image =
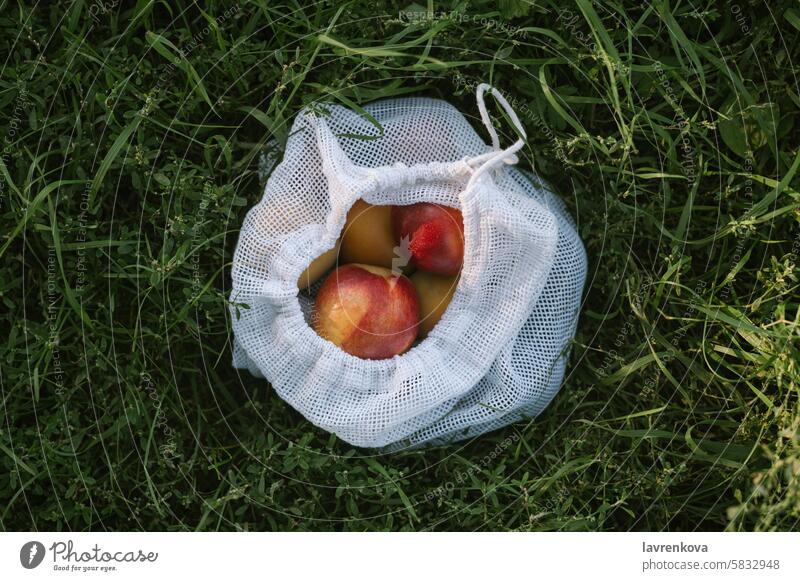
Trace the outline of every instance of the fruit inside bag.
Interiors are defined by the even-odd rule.
[[[302,112],[294,125],[283,160],[270,177],[263,198],[246,217],[234,257],[232,302],[249,305],[232,313],[235,338],[234,364],[268,379],[279,395],[311,421],[358,446],[399,448],[468,437],[506,424],[544,408],[563,378],[563,353],[572,335],[585,273],[585,255],[573,227],[554,198],[510,168],[523,141],[503,151],[483,105],[484,84],[477,93],[481,115],[492,136],[492,146],[486,146],[461,114],[446,102],[423,98],[393,99],[372,104],[365,109],[383,127],[380,136],[370,120],[335,105],[325,118]],[[458,210],[463,217],[463,268],[442,317],[406,352],[385,360],[355,357],[314,331],[314,303],[325,278],[298,292],[298,281],[319,256],[352,252],[339,240],[348,215],[358,203],[411,209],[428,203]],[[542,314],[556,317],[551,329],[529,325],[543,289],[552,287],[551,272],[561,280]],[[501,96],[495,95],[523,135],[521,124]],[[566,279],[558,258],[559,247],[568,253]],[[419,284],[431,286],[429,271],[418,269]],[[445,264],[419,262],[422,268],[450,268]]]

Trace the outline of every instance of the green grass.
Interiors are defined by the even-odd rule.
[[[384,3],[160,2],[138,1],[55,5],[3,2],[0,9],[2,144],[0,224],[0,525],[1,529],[126,530],[797,530],[800,513],[799,364],[800,136],[800,8],[796,2],[633,2],[579,2],[565,12],[558,1],[436,4],[434,18],[409,17]],[[521,162],[551,181],[576,218],[591,261],[585,301],[564,389],[542,416],[460,445],[393,455],[372,455],[315,428],[280,400],[265,382],[232,370],[227,300],[231,259],[243,215],[260,197],[259,158],[285,142],[293,116],[306,104],[331,101],[356,107],[386,96],[416,94],[447,98],[476,122],[473,85],[490,81],[511,98],[531,136]],[[514,137],[506,122],[502,139]]]

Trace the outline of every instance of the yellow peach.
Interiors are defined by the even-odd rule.
[[[342,236],[341,249],[339,259],[339,264],[354,263],[361,263],[389,268],[393,267],[393,261],[396,243],[393,233],[391,222],[391,206],[372,205],[362,200],[357,200],[348,213]]]
[[[298,280],[298,288],[302,290],[310,287],[335,265],[339,251],[341,241],[337,241],[336,245],[331,249],[327,251],[312,261],[306,269],[301,274]]]
[[[420,304],[420,318],[419,337],[424,339],[439,321],[446,310],[452,298],[458,283],[459,276],[445,276],[422,270],[419,270],[409,277],[417,292]]]

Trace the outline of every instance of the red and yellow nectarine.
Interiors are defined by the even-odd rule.
[[[313,319],[314,330],[322,337],[330,341],[352,355],[366,359],[383,359],[392,357],[405,351],[412,345],[418,333],[420,309],[418,297],[413,285],[405,276],[394,274],[387,268],[363,264],[347,264],[334,270],[322,284],[317,294]]]

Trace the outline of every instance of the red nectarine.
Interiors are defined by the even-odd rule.
[[[392,211],[392,223],[395,237],[401,241],[408,236],[409,242],[408,247],[414,265],[421,269],[447,276],[453,276],[459,273],[463,263],[464,247],[464,230],[462,213],[457,209],[430,203],[419,203],[406,206],[393,206]]]

